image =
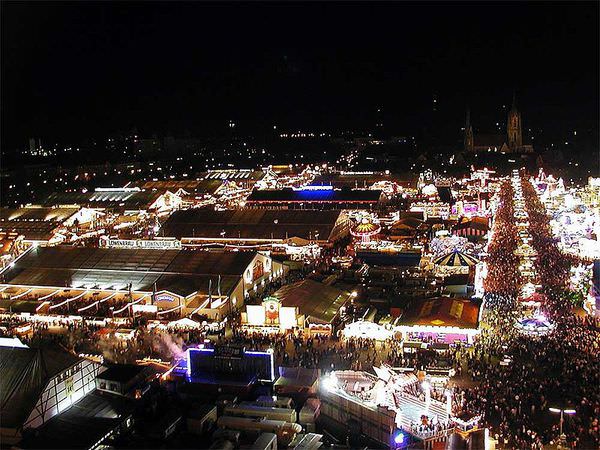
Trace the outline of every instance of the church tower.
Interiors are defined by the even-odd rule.
[[[470,110],[468,107],[466,114],[466,119],[464,133],[464,150],[467,152],[472,152],[474,148],[474,142],[473,129],[470,122]]]
[[[516,107],[516,96],[517,95],[513,94],[513,102],[512,107],[508,114],[507,127],[507,134],[508,146],[511,151],[518,151],[522,146],[522,134],[521,117],[519,112]]]

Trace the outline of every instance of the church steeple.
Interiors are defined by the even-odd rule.
[[[474,144],[473,129],[470,122],[470,108],[467,108],[466,114],[466,118],[464,132],[464,150],[468,152],[473,151]]]
[[[522,146],[522,134],[521,117],[519,112],[516,106],[516,94],[517,93],[513,92],[513,101],[511,109],[508,114],[507,127],[507,133],[508,147],[513,151],[518,151]]]

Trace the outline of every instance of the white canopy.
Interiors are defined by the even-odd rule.
[[[193,320],[186,317],[179,319],[168,323],[167,327],[172,328],[192,328],[197,329],[201,328],[201,324]]]

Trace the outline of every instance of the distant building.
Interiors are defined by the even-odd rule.
[[[137,154],[151,154],[160,152],[162,147],[161,144],[161,140],[156,137],[150,138],[141,138],[135,137],[133,140],[133,151]]]
[[[142,190],[137,187],[114,188],[97,188],[93,191],[85,192],[56,192],[49,195],[45,202],[45,206],[77,205],[85,207],[104,210],[116,213],[135,214],[142,212],[149,212],[162,213],[177,209],[182,205],[182,189],[175,192],[167,190]]]
[[[292,188],[254,191],[247,199],[246,208],[271,209],[373,209],[381,205],[384,199],[383,192],[379,190],[359,190],[343,189],[337,190],[330,186],[306,186],[302,188]]]
[[[26,243],[33,243],[42,245],[57,244],[64,241],[66,237],[65,229],[76,225],[88,228],[99,219],[101,213],[93,209],[81,208],[77,206],[52,207],[29,206],[21,208],[0,208],[0,239],[15,239],[19,237]]]
[[[513,95],[513,103],[507,118],[506,135],[500,134],[480,134],[474,135],[473,129],[470,118],[470,110],[467,111],[464,133],[464,150],[468,152],[486,152],[491,151],[509,153],[533,153],[533,145],[524,145],[522,141],[522,126],[521,115],[516,106],[516,99]]]
[[[160,236],[180,239],[185,243],[225,243],[235,245],[289,243],[304,245],[312,242],[324,246],[329,246],[348,235],[349,227],[349,220],[346,214],[340,211],[278,210],[253,210],[249,209],[220,211],[200,209],[179,210],[173,213],[160,229]]]

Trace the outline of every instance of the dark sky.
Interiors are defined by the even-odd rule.
[[[390,4],[245,3],[241,4],[177,3],[13,3],[2,1],[2,144],[4,149],[24,144],[28,135],[72,139],[136,127],[143,133],[179,133],[186,129],[198,135],[229,119],[254,124],[320,128],[369,125],[376,107],[383,106],[389,127],[408,132],[421,125],[436,92],[443,120],[461,124],[466,104],[470,104],[475,125],[485,128],[496,120],[501,103],[509,103],[516,87],[525,120],[539,127],[568,128],[594,125],[598,119],[598,68],[599,62],[598,3],[540,3]]]

